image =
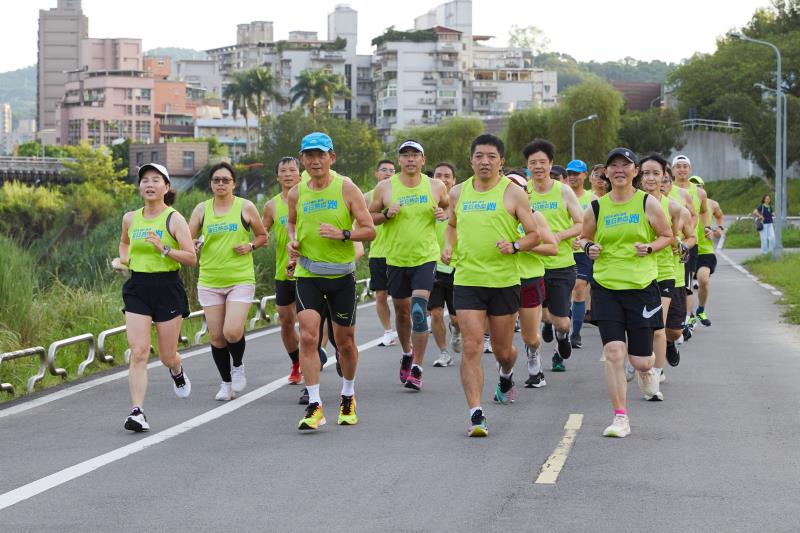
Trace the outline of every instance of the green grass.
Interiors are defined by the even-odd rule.
[[[728,215],[743,215],[750,214],[758,206],[763,195],[768,193],[775,202],[774,189],[763,180],[756,177],[745,179],[708,181],[705,187],[710,197],[719,202],[724,213]],[[791,216],[800,215],[800,179],[788,179],[788,211]],[[774,187],[774,179],[770,182]]]
[[[755,230],[753,221],[748,219],[743,219],[731,225],[727,230],[725,241],[724,248],[729,249],[752,248],[760,248],[760,237],[757,231]],[[783,229],[782,238],[783,246],[789,248],[800,247],[800,229],[792,227]]]
[[[784,257],[777,261],[768,256],[760,256],[746,261],[745,266],[755,275],[765,282],[773,285],[781,290],[784,295],[781,303],[788,305],[783,314],[788,322],[794,324],[800,324],[800,279],[797,275],[800,270],[800,253],[786,253]]]

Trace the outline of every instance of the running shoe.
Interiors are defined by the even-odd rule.
[[[483,352],[485,354],[492,354],[493,350],[491,345],[491,341],[489,336],[484,335]]]
[[[403,355],[401,360],[401,364],[399,374],[399,378],[401,383],[405,384],[411,371],[412,364],[413,360],[413,355],[409,354],[410,355]]]
[[[462,337],[460,329],[456,329],[450,326],[451,336],[451,348],[454,353],[462,353]]]
[[[495,392],[494,401],[495,401],[503,405],[507,405],[511,403],[514,403],[516,395],[516,389],[513,381],[513,377],[505,378],[500,376]]]
[[[144,414],[139,407],[132,409],[129,415],[128,415],[124,424],[124,429],[136,432],[144,432],[149,431],[150,427]]]
[[[562,372],[566,371],[565,364],[564,366],[563,358],[557,353],[555,353],[552,358],[552,372]]]
[[[381,340],[378,344],[378,346],[387,347],[396,345],[397,341],[396,335],[393,331],[389,330],[390,331],[385,331]]]
[[[409,374],[405,383],[405,387],[410,389],[419,391],[422,387],[422,370],[420,366],[414,365],[411,369]]]
[[[471,424],[467,433],[469,437],[484,437],[488,436],[488,429],[486,419],[482,410],[478,409],[471,416]]]
[[[354,396],[348,396],[342,395],[341,397],[339,414],[338,419],[338,425],[354,425],[358,423],[358,418],[356,414],[356,402]]]
[[[543,342],[549,343],[552,342],[554,337],[553,327],[552,323],[544,322],[542,324],[541,333]]]
[[[582,347],[582,339],[580,335],[578,334],[573,333],[570,338],[570,341],[572,348],[579,349],[583,348]]]
[[[299,398],[298,403],[302,405],[308,405],[309,401],[309,394],[308,389],[304,387]]]
[[[527,370],[529,375],[534,375],[538,374],[541,370],[540,356],[539,349],[531,350],[529,346],[526,343],[525,348],[527,363]]]
[[[302,375],[300,371],[300,367],[299,363],[293,363],[292,366],[291,372],[288,379],[288,383],[294,385],[299,384],[302,380]]]
[[[232,392],[237,393],[241,392],[246,388],[246,383],[245,368],[243,364],[238,367],[231,367],[232,387]]]
[[[544,373],[540,371],[539,373],[535,374],[529,375],[529,377],[525,382],[525,388],[539,388],[543,387],[547,385],[545,378]]]
[[[221,382],[219,390],[215,396],[215,400],[220,401],[227,401],[231,400],[234,396],[232,389],[232,384],[229,382]]]
[[[636,374],[636,372],[634,368],[628,360],[626,359],[624,364],[624,368],[625,376],[627,382],[631,382],[634,378]]]
[[[615,415],[612,424],[606,428],[603,433],[603,436],[608,437],[623,438],[629,435],[631,431],[629,418],[625,415]]]
[[[640,371],[636,372],[638,382],[640,390],[647,401],[663,401],[663,396],[659,389],[659,377],[654,369],[651,369],[645,372]]]
[[[322,371],[328,359],[327,352],[324,348],[320,346],[318,349],[319,356],[320,362],[320,371]]]
[[[711,322],[707,315],[705,311],[704,311],[697,313],[697,318],[701,324],[705,327],[709,327],[711,326]]]
[[[658,369],[659,383],[664,383],[666,380],[664,369],[660,369],[659,371]]]
[[[693,314],[692,314],[687,321],[687,325],[690,329],[694,329],[697,323],[697,317]]]
[[[697,291],[698,289],[699,291],[699,285],[698,280],[695,279],[693,282],[693,290]]]
[[[559,355],[562,359],[568,359],[571,355],[572,348],[571,343],[569,337],[569,333],[563,333],[557,332],[556,335],[557,347],[557,351]]]
[[[520,332],[521,330],[520,322],[518,317],[515,322],[514,332]]]
[[[666,358],[669,364],[674,367],[678,366],[680,362],[680,353],[675,342],[667,342],[666,349]]]
[[[186,398],[190,395],[191,391],[191,384],[188,378],[182,368],[178,375],[172,375],[171,370],[167,369],[173,381],[173,390],[176,395],[180,398]]]
[[[438,359],[434,362],[432,366],[437,367],[445,367],[449,366],[453,364],[454,360],[453,356],[446,350],[442,350]]]
[[[304,414],[304,418],[301,419],[298,424],[298,429],[302,431],[307,430],[314,430],[319,429],[319,427],[326,424],[326,421],[322,407],[319,403],[313,402],[307,406]]]
[[[691,326],[685,325],[683,329],[682,337],[683,337],[684,342],[689,341],[692,337],[693,335]]]

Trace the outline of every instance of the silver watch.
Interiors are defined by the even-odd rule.
[[[166,257],[171,249],[170,246],[166,245],[164,245],[162,249],[161,254],[162,257]]]

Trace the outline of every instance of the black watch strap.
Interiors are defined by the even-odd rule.
[[[343,231],[343,236],[342,240],[345,241],[351,240],[350,239],[351,235],[351,231],[346,229],[344,230]]]

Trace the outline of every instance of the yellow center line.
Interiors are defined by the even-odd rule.
[[[578,430],[582,427],[583,414],[570,414],[564,427],[565,433],[563,437],[552,454],[548,458],[543,465],[537,478],[534,484],[555,484],[560,473],[566,461],[575,440]]]

